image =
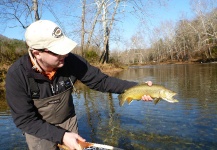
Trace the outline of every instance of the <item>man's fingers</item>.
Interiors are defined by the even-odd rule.
[[[152,101],[153,99],[148,95],[143,95],[142,98],[142,100],[147,101]]]
[[[85,142],[86,140],[80,136],[78,134],[77,139],[78,141]]]

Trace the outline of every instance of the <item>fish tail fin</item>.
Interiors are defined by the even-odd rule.
[[[119,105],[122,106],[123,106],[123,105],[125,101],[126,100],[122,99],[122,95],[121,93],[118,97],[119,101]]]

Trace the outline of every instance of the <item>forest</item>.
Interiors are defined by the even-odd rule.
[[[178,22],[173,26],[171,22],[167,22],[163,23],[160,27],[155,29],[155,31],[152,36],[151,46],[147,48],[141,48],[141,42],[142,37],[139,33],[135,34],[135,35],[132,39],[134,45],[134,49],[125,50],[124,52],[118,52],[117,50],[113,56],[116,56],[115,59],[125,64],[150,64],[150,62],[160,63],[165,62],[199,62],[201,63],[217,61],[217,9],[215,9],[209,13],[205,14],[201,14],[196,18],[192,20],[187,20],[185,19]]]

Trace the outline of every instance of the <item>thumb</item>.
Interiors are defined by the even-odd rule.
[[[78,134],[76,138],[78,142],[81,141],[81,142],[85,142],[86,140],[80,136]]]

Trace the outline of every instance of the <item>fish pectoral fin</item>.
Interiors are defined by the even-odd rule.
[[[161,99],[160,98],[156,98],[154,101],[155,106]]]
[[[133,100],[133,98],[129,97],[126,99],[128,103],[129,105]]]
[[[119,105],[122,106],[123,106],[123,105],[125,101],[122,97],[123,95],[124,94],[120,94],[118,97],[119,101]]]

